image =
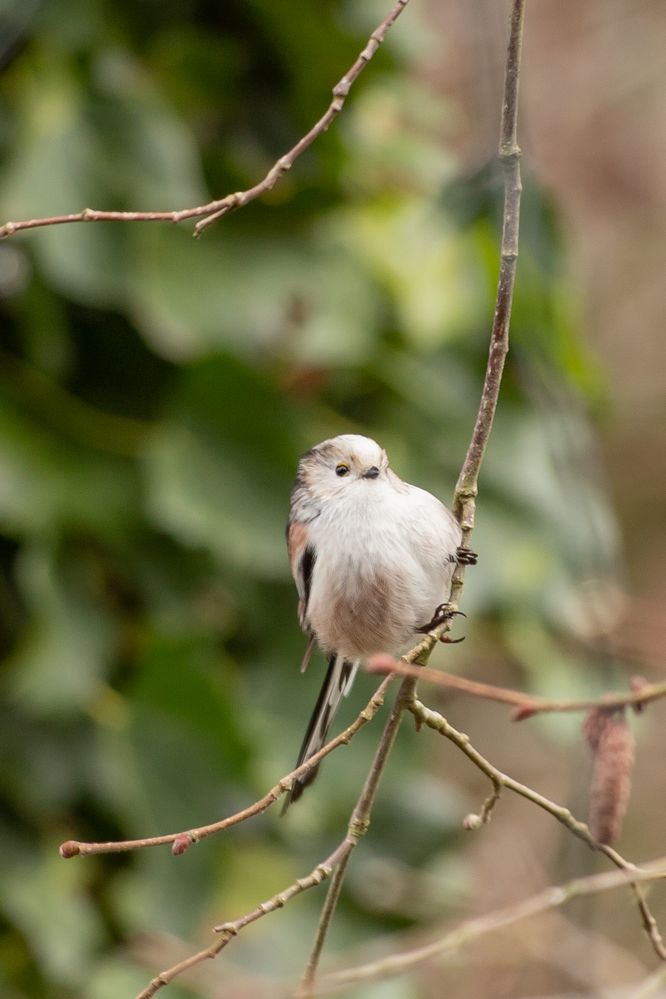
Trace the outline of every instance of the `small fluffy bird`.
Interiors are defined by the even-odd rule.
[[[301,670],[307,668],[315,643],[323,650],[328,662],[328,670],[303,741],[297,767],[324,746],[328,731],[341,699],[348,695],[360,662],[379,652],[400,653],[442,619],[442,606],[449,596],[453,572],[457,561],[474,561],[473,553],[460,548],[461,529],[450,511],[431,493],[402,481],[389,467],[387,454],[372,438],[347,433],[318,444],[301,457],[291,499],[287,533],[289,559],[299,598],[298,618],[309,639]],[[316,776],[318,767],[294,782],[284,808],[299,798]]]

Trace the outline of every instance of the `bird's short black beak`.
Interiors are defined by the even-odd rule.
[[[380,473],[380,469],[376,466],[371,466],[362,476],[363,478],[372,479],[376,479]]]

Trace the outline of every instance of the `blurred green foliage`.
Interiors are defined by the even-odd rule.
[[[167,851],[63,863],[56,854],[61,840],[124,838],[198,826],[248,803],[291,767],[320,679],[317,668],[298,676],[302,643],[282,539],[290,486],[298,454],[321,438],[353,429],[379,438],[399,473],[448,499],[469,437],[480,390],[495,289],[501,187],[493,169],[462,177],[444,142],[452,109],[416,81],[415,61],[429,37],[419,12],[409,10],[357,85],[341,118],[269,195],[193,241],[187,225],[81,225],[40,229],[0,245],[0,557],[2,805],[0,990],[5,997],[105,999],[133,995],[158,968],[138,953],[141,933],[206,939],[210,924],[238,915],[311,868],[339,836],[370,757],[376,729],[328,762],[318,785],[284,823],[270,814],[173,860]],[[93,208],[181,208],[251,185],[318,117],[386,5],[262,0],[207,2],[6,1],[0,13],[0,213],[5,220]],[[599,379],[578,343],[557,233],[549,207],[528,179],[513,338],[502,402],[484,472],[475,545],[483,568],[470,574],[464,604],[479,626],[485,615],[537,680],[545,649],[551,681],[560,676],[551,629],[567,618],[574,583],[588,571],[608,572],[615,559],[614,525],[586,465],[589,432],[580,393],[599,399]],[[420,743],[405,730],[334,930],[338,945],[443,914],[466,890],[465,864],[453,860],[465,803],[441,774],[424,772]],[[311,894],[239,939],[229,959],[257,974],[296,973],[305,957],[321,895]],[[399,872],[419,867],[422,889],[406,898]],[[347,716],[362,703],[372,684],[362,678]],[[404,983],[383,989],[381,996],[412,995]],[[168,995],[210,994],[174,985]]]

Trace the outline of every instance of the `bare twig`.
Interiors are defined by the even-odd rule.
[[[471,744],[467,736],[453,728],[442,715],[426,707],[414,697],[415,679],[406,676],[398,692],[369,773],[351,818],[346,835],[327,859],[317,865],[309,875],[300,879],[237,919],[215,927],[221,938],[209,947],[190,956],[158,974],[136,999],[149,999],[160,989],[203,961],[215,958],[246,926],[281,908],[296,896],[333,876],[306,971],[298,993],[300,999],[337,990],[345,985],[400,973],[417,963],[460,946],[475,937],[510,924],[539,911],[562,904],[573,895],[602,891],[626,883],[631,884],[639,903],[645,928],[657,953],[666,958],[658,929],[641,891],[640,882],[666,876],[666,859],[639,869],[612,848],[596,841],[585,824],[576,819],[570,811],[503,773],[479,753]],[[329,976],[315,986],[315,978],[319,960],[337,903],[347,865],[353,850],[367,830],[378,786],[405,709],[409,709],[418,721],[439,732],[455,744],[493,783],[493,792],[485,803],[480,816],[467,816],[466,825],[471,829],[488,820],[493,806],[504,788],[520,795],[548,812],[591,848],[603,853],[619,868],[621,873],[598,875],[581,879],[559,888],[551,889],[508,909],[467,922],[441,940],[400,956]],[[434,642],[434,636],[427,636],[414,655],[426,655]]]
[[[505,359],[509,345],[509,330],[514,285],[518,254],[520,207],[522,188],[520,174],[520,149],[517,143],[517,125],[520,70],[524,16],[524,0],[513,0],[505,73],[499,148],[499,159],[504,173],[504,203],[500,269],[487,366],[481,399],[470,444],[456,485],[453,508],[463,530],[463,545],[467,546],[474,526],[479,473],[495,416]],[[460,565],[455,572],[451,598],[452,605],[457,605],[464,576],[464,566]]]
[[[504,774],[472,746],[467,735],[457,730],[438,712],[431,710],[415,698],[407,705],[419,724],[425,724],[451,741],[486,775],[493,785],[493,794],[485,802],[480,816],[468,816],[465,822],[466,828],[473,829],[490,820],[491,812],[501,792],[505,788],[525,798],[549,813],[570,831],[594,850],[602,853],[620,869],[631,872],[637,869],[613,848],[594,839],[587,825],[574,817],[570,810],[553,802],[529,787]],[[639,884],[632,879],[631,883],[636,897],[645,930],[656,954],[666,962],[666,950],[656,922],[649,908]]]
[[[550,887],[513,905],[464,922],[450,932],[427,944],[365,964],[327,975],[318,982],[317,995],[329,994],[351,986],[397,976],[426,961],[449,955],[464,946],[490,933],[510,926],[543,912],[557,908],[574,898],[602,893],[634,883],[655,881],[666,877],[666,857],[631,871],[611,871],[575,879],[559,886]]]
[[[136,999],[148,999],[157,991],[191,968],[206,960],[215,958],[242,929],[264,916],[282,907],[295,896],[335,875],[331,885],[337,885],[336,890],[329,893],[324,907],[304,982],[302,995],[307,996],[316,971],[318,961],[337,902],[345,870],[351,853],[369,826],[370,815],[379,783],[405,707],[405,701],[411,697],[414,682],[407,678],[400,687],[369,772],[351,818],[344,838],[329,857],[321,863],[306,877],[297,881],[270,899],[236,920],[224,923],[214,929],[223,935],[221,939],[209,947],[192,955],[158,974]],[[283,780],[286,785],[299,773],[295,771]],[[327,747],[331,752],[334,747],[330,742]],[[239,821],[243,819],[232,816]]]
[[[381,777],[397,734],[406,704],[413,698],[415,681],[411,679],[404,679],[395,698],[394,705],[381,737],[369,772],[351,817],[346,841],[349,847],[338,866],[331,882],[325,903],[320,917],[313,945],[302,980],[299,998],[308,999],[312,995],[317,969],[323,948],[339,898],[346,870],[352,851],[369,827],[372,809]]]
[[[75,223],[108,221],[123,222],[143,222],[166,221],[175,223],[194,218],[200,218],[194,228],[194,235],[199,236],[203,230],[226,215],[246,205],[273,188],[278,181],[293,165],[296,160],[319,136],[325,132],[342,109],[351,87],[384,40],[387,33],[408,4],[409,0],[398,0],[392,10],[371,34],[364,48],[350,68],[333,88],[333,98],[326,111],[310,130],[285,154],[276,161],[261,181],[247,190],[234,193],[200,206],[180,210],[154,211],[106,211],[87,208],[77,213],[65,214],[19,221],[9,221],[0,227],[0,238],[7,238],[21,231],[42,227]]]
[[[316,866],[306,878],[299,879],[283,890],[244,915],[233,921],[226,922],[214,928],[220,935],[219,939],[209,947],[190,956],[158,974],[137,997],[137,999],[149,999],[159,990],[187,971],[206,960],[214,959],[238,934],[244,927],[271,913],[280,909],[294,897],[326,880],[337,866],[344,855],[347,847],[347,840],[343,841],[326,860]]]
[[[71,840],[64,842],[60,847],[60,855],[65,858],[96,854],[124,852],[162,845],[172,844],[172,852],[176,855],[182,854],[190,846],[209,836],[219,833],[264,811],[290,789],[292,780],[306,773],[326,756],[341,745],[347,744],[360,728],[372,719],[382,705],[390,678],[386,678],[377,689],[370,700],[354,721],[342,732],[298,768],[285,776],[261,798],[246,808],[217,822],[189,830],[134,840],[88,843]]]
[[[610,709],[628,707],[639,709],[647,703],[666,697],[666,682],[655,684],[646,684],[637,689],[623,693],[608,693],[592,699],[549,699],[472,680],[428,667],[416,667],[404,661],[383,654],[370,660],[366,669],[372,673],[392,673],[399,676],[415,678],[469,695],[514,706],[513,720],[520,721],[537,714],[546,713],[585,711],[594,708]]]

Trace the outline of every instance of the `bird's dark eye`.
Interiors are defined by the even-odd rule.
[[[346,463],[342,462],[337,464],[335,471],[337,475],[341,477],[347,475],[349,471],[349,467]]]

